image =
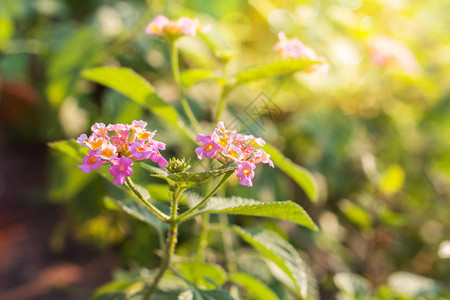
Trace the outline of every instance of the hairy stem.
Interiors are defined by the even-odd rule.
[[[174,40],[171,44],[171,63],[174,80],[180,95],[180,100],[183,108],[189,120],[194,127],[197,132],[201,130],[198,122],[193,112],[190,107],[184,94],[183,89],[181,82],[181,79],[179,67],[179,57],[178,48]]]
[[[210,215],[205,213],[202,217],[201,232],[199,237],[197,254],[196,257],[196,261],[199,262],[203,262],[204,258],[205,250],[208,244],[207,237],[208,237],[209,227]]]
[[[149,300],[156,291],[159,282],[170,265],[171,258],[174,253],[177,241],[178,231],[178,222],[176,221],[178,208],[178,201],[181,194],[183,190],[177,189],[173,192],[171,204],[171,217],[169,221],[169,229],[168,233],[167,240],[164,252],[164,257],[159,270],[152,284],[146,294],[144,298],[145,300]]]
[[[161,221],[163,222],[167,222],[169,220],[169,216],[168,216],[159,210],[144,198],[140,192],[137,189],[130,177],[126,177],[126,182],[131,191],[135,194],[142,204],[151,212]]]
[[[231,231],[227,230],[222,230],[221,232],[222,236],[224,251],[227,266],[228,270],[229,273],[232,274],[237,272],[237,268],[235,256],[233,249],[233,236]],[[224,214],[219,214],[219,220],[221,225],[225,227],[228,227],[229,222],[228,221],[228,216]]]

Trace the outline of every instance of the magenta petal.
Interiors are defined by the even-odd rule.
[[[204,147],[199,147],[195,149],[195,153],[196,153],[199,159],[203,159],[204,157]]]
[[[117,185],[123,185],[125,182],[127,175],[126,177],[124,173],[119,173],[118,175],[114,177],[113,183]]]

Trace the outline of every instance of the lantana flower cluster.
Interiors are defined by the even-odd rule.
[[[157,15],[146,27],[146,33],[150,35],[163,36],[167,36],[188,35],[194,37],[199,33],[207,33],[211,28],[209,25],[201,26],[199,21],[197,18],[193,19],[186,17],[180,17],[178,20],[174,21],[169,20],[168,18],[162,15]]]
[[[251,187],[254,176],[254,170],[257,163],[266,163],[273,167],[273,163],[270,159],[270,155],[266,153],[263,149],[258,148],[264,146],[265,142],[262,138],[256,138],[251,135],[246,135],[239,133],[235,130],[229,130],[225,129],[223,122],[219,122],[213,132],[209,135],[198,134],[195,141],[203,143],[203,145],[195,149],[195,151],[199,159],[208,158],[215,158],[221,162],[225,163],[233,161],[237,161],[238,167],[235,171],[241,185],[247,186]]]
[[[166,159],[160,154],[159,150],[165,150],[165,144],[153,139],[156,131],[148,131],[145,129],[148,124],[144,121],[133,121],[131,125],[123,124],[119,123],[106,126],[102,123],[96,123],[91,127],[92,135],[81,134],[76,141],[83,147],[89,147],[88,154],[83,160],[83,164],[78,166],[83,172],[88,173],[99,168],[101,165],[111,164],[110,173],[114,178],[113,183],[119,185],[124,184],[126,177],[130,176],[133,172],[132,166],[134,162],[149,159],[163,167],[167,165]]]
[[[274,46],[273,50],[276,52],[280,52],[283,60],[296,59],[301,59],[320,62],[319,64],[315,64],[310,67],[309,71],[317,71],[326,74],[330,68],[327,62],[325,57],[318,56],[313,49],[308,46],[304,45],[299,39],[295,38],[288,39],[283,31],[278,33],[279,42]]]

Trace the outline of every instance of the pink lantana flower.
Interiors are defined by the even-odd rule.
[[[218,122],[217,127],[210,135],[198,134],[196,140],[198,142],[203,143],[203,145],[195,149],[195,151],[199,159],[208,158],[215,158],[222,163],[236,161],[239,167],[236,170],[236,174],[240,179],[239,183],[246,186],[252,186],[252,181],[254,174],[255,165],[262,162],[274,167],[269,155],[262,149],[258,147],[264,146],[265,142],[262,138],[256,138],[251,135],[246,135],[239,133],[235,130],[227,130],[225,127],[223,122]]]
[[[158,151],[165,149],[165,144],[153,139],[156,131],[146,131],[147,122],[142,121],[133,121],[131,125],[118,123],[106,126],[102,123],[96,123],[91,127],[92,133],[89,137],[85,134],[80,135],[76,141],[82,146],[90,148],[88,156],[83,159],[83,165],[78,166],[84,172],[89,172],[96,169],[104,164],[114,164],[110,171],[114,173],[116,177],[114,182],[121,182],[122,185],[124,181],[123,176],[130,176],[125,174],[132,173],[131,165],[135,161],[150,159],[162,167],[168,163]],[[125,164],[129,165],[125,168]],[[126,171],[121,171],[121,168]]]
[[[256,166],[253,164],[247,161],[241,161],[239,162],[238,163],[238,167],[235,171],[236,176],[240,179],[239,184],[250,187],[252,186],[252,180],[254,177],[254,170]]]
[[[318,62],[307,68],[308,71],[316,71],[323,74],[327,73],[330,67],[325,58],[317,55],[313,49],[303,44],[299,39],[295,38],[288,39],[283,31],[278,33],[279,42],[274,46],[273,50],[276,52],[280,52],[283,60],[296,59],[300,59],[312,61]]]
[[[146,33],[150,35],[163,36],[169,36],[188,35],[194,37],[199,33],[205,33],[209,31],[211,27],[209,26],[201,26],[199,21],[197,18],[193,19],[186,17],[182,17],[175,21],[172,21],[162,15],[157,15],[146,27]]]
[[[170,21],[169,19],[162,15],[157,15],[146,27],[146,33],[151,35],[162,36],[164,33],[164,28],[169,25]]]
[[[101,166],[105,164],[107,164],[95,153],[98,151],[92,150],[88,150],[88,156],[84,157],[82,165],[78,165],[77,167],[81,169],[84,173],[88,173],[99,168]]]
[[[126,177],[131,176],[133,172],[133,170],[131,167],[134,163],[132,159],[123,156],[113,161],[113,165],[110,169],[110,174],[115,177],[114,178],[113,183],[117,185],[121,185],[125,183]]]

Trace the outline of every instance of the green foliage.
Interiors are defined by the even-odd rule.
[[[191,290],[182,293],[178,298],[178,300],[233,300],[233,296],[232,298],[225,290],[217,288],[218,289],[210,290],[203,290],[199,289],[194,286],[191,286]]]
[[[82,72],[83,77],[111,88],[125,95],[140,105],[150,110],[161,119],[170,125],[176,128],[181,132],[187,134],[186,130],[183,124],[180,122],[177,111],[171,106],[163,101],[156,93],[152,85],[142,77],[129,68],[100,67],[102,68],[89,69]]]
[[[179,272],[188,280],[197,286],[210,289],[214,289],[215,285],[211,283],[211,279],[215,283],[219,285],[223,285],[227,279],[227,275],[224,269],[218,265],[201,262],[182,262],[173,264],[173,268]]]
[[[259,280],[247,274],[243,273],[235,273],[230,276],[230,280],[236,283],[241,286],[247,291],[248,295],[247,299],[264,300],[279,300],[279,297],[269,288],[263,283]]]
[[[210,70],[204,69],[189,69],[181,74],[181,82],[185,87],[189,87],[205,80],[212,79],[214,78],[214,72]]]
[[[148,165],[149,164],[142,163],[143,168],[149,171],[152,176],[164,179],[171,185],[175,184],[182,189],[186,189],[200,184],[216,178],[222,175],[233,171],[237,167],[237,163],[233,161],[218,168],[219,169],[209,171],[194,173],[189,172],[185,172],[175,173],[171,174],[164,169],[159,168]]]
[[[295,287],[295,293],[303,299],[309,299],[311,300],[318,299],[318,293],[316,283],[316,281],[308,267],[295,248],[286,241],[273,232],[267,230],[245,229],[237,226],[233,226],[234,231],[245,241],[251,245],[269,260],[276,264],[292,281]]]
[[[287,158],[278,150],[270,144],[266,144],[263,148],[270,156],[275,165],[294,180],[305,192],[309,199],[314,202],[318,200],[318,189],[317,184],[312,174],[307,170],[297,165]]]
[[[135,199],[123,199],[119,200],[117,199],[109,198],[107,199],[113,202],[125,212],[141,221],[149,224],[160,232],[164,232],[163,231],[167,226],[163,223],[142,204]]]
[[[268,203],[261,202],[251,199],[247,199],[239,197],[223,198],[212,197],[207,203],[205,207],[195,212],[196,215],[207,213],[218,213],[242,215],[246,215],[266,217],[281,219],[290,221],[309,228],[316,231],[318,228],[301,206],[293,202],[289,201],[272,202]]]
[[[14,204],[39,206],[48,199],[64,213],[51,239],[62,241],[69,235],[95,245],[113,236],[112,250],[118,255],[121,266],[133,268],[148,263],[156,267],[148,242],[159,239],[147,224],[157,227],[164,234],[166,225],[154,217],[125,186],[112,186],[107,165],[87,175],[75,167],[87,153],[73,140],[50,144],[62,155],[48,155],[40,148],[45,141],[72,138],[83,132],[94,122],[115,123],[141,119],[146,121],[162,135],[171,157],[190,157],[195,173],[170,174],[163,169],[138,163],[132,178],[146,187],[135,186],[145,200],[166,212],[174,189],[178,185],[191,189],[180,197],[181,212],[202,201],[221,171],[202,172],[192,148],[195,141],[194,124],[187,124],[180,98],[187,98],[200,125],[196,132],[209,132],[220,101],[223,105],[222,120],[228,125],[253,132],[258,121],[260,126],[252,134],[274,142],[264,148],[271,156],[276,168],[257,168],[253,189],[239,186],[234,175],[230,177],[227,185],[189,217],[198,216],[181,226],[175,261],[194,256],[208,242],[205,257],[211,265],[222,264],[228,272],[228,259],[221,234],[211,234],[199,219],[217,213],[267,217],[265,227],[292,238],[292,242],[308,254],[312,269],[318,271],[321,291],[328,298],[381,299],[450,299],[443,283],[447,281],[449,263],[444,250],[450,215],[448,203],[450,180],[450,111],[448,54],[448,1],[302,1],[286,0],[281,8],[278,1],[147,1],[1,0],[0,5],[0,109],[2,148],[7,157],[0,173],[0,195],[4,181],[8,186],[0,201],[7,204],[12,192]],[[268,270],[247,268],[248,275],[232,273],[227,284],[213,277],[223,288],[214,292],[207,279],[191,279],[200,286],[193,288],[194,294],[204,297],[239,287],[240,298],[262,299],[271,292],[257,283],[266,284],[282,300],[298,294],[290,276],[287,282],[274,271],[275,283]],[[213,24],[210,33],[180,39],[181,91],[176,88],[171,73],[170,45],[162,38],[145,35],[144,26],[158,13],[170,13],[169,18],[185,15],[199,18],[202,24]],[[282,56],[272,51],[278,37],[269,30],[286,32],[288,38],[296,37],[329,60],[331,68],[327,76],[312,73],[316,63],[299,60],[278,61]],[[418,70],[410,72],[391,60],[374,61],[372,38],[381,34],[397,38],[412,55],[401,55],[403,60],[410,56],[417,60]],[[101,295],[104,299],[140,299],[152,277],[119,283],[120,279]],[[175,299],[190,286],[164,274],[162,283],[177,286],[173,291],[157,290],[155,300]],[[289,220],[312,229],[316,227],[304,210],[298,203],[320,224],[321,232],[308,232],[297,226],[280,226],[276,219]],[[263,90],[282,114],[273,114],[254,99]],[[210,229],[227,228],[212,215]],[[117,216],[120,208],[143,222]],[[233,242],[237,257],[248,250]],[[44,175],[50,184],[33,187]],[[116,201],[102,205],[105,194]],[[299,186],[313,203],[304,202]],[[105,67],[86,69],[110,64],[124,67]],[[120,228],[110,228],[117,221],[121,221]],[[409,273],[391,271],[407,269]],[[393,52],[399,47],[386,47]],[[291,198],[295,202],[279,202]]]
[[[189,188],[208,181],[230,172],[233,172],[236,167],[237,169],[237,163],[233,161],[233,162],[226,164],[215,170],[208,171],[195,173],[184,172],[171,174],[166,177],[176,183],[180,188],[185,189]]]
[[[281,75],[288,75],[300,71],[306,70],[310,66],[316,63],[321,63],[316,61],[296,60],[289,60],[287,61],[278,61],[266,64],[250,67],[240,72],[236,76],[237,84],[241,84],[244,83],[258,80]]]
[[[336,285],[344,294],[352,299],[365,299],[369,298],[371,292],[370,285],[368,281],[362,277],[356,274],[346,272],[342,272],[335,275],[334,277],[334,281]]]

